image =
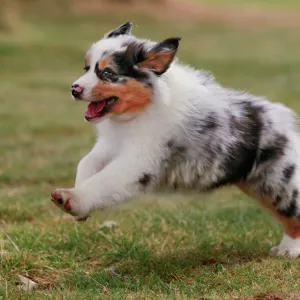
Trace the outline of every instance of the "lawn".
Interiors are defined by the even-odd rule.
[[[153,20],[151,16],[134,15],[125,17],[121,15],[94,17],[81,16],[64,18],[41,14],[35,16],[31,13],[25,16],[26,26],[13,36],[0,32],[0,63],[1,67],[0,122],[1,149],[0,168],[0,299],[120,299],[300,299],[300,260],[269,257],[269,248],[281,241],[281,228],[265,210],[235,188],[227,188],[207,194],[171,194],[164,192],[146,196],[111,210],[95,214],[85,223],[75,223],[50,202],[50,191],[56,187],[71,187],[74,182],[76,166],[81,157],[92,147],[95,138],[93,128],[83,121],[84,104],[72,102],[68,87],[83,71],[84,53],[92,42],[98,39],[108,30],[129,19],[140,26],[133,29],[136,35],[158,40],[171,36],[183,36],[178,58],[189,64],[212,71],[220,82],[229,87],[246,90],[286,104],[300,113],[300,28],[280,30],[268,27],[254,28],[235,27],[217,24],[205,24],[197,21],[185,22]],[[26,276],[38,284],[34,291],[21,290],[19,275]],[[115,226],[107,227],[106,221],[114,221]]]

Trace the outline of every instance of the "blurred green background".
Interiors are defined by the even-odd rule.
[[[83,71],[85,52],[91,43],[101,38],[104,33],[127,21],[135,23],[133,34],[158,41],[171,36],[182,36],[182,40],[178,54],[180,60],[197,68],[210,70],[223,85],[268,97],[271,101],[279,101],[300,112],[300,2],[289,0],[184,1],[166,0],[139,1],[63,0],[59,1],[33,0],[0,0],[0,198],[0,297],[7,299],[27,298],[46,299],[101,299],[105,297],[116,299],[299,299],[300,261],[268,257],[269,248],[280,241],[281,228],[265,211],[235,188],[225,189],[208,194],[159,194],[146,196],[112,210],[96,214],[86,224],[77,224],[50,203],[50,191],[56,187],[71,187],[74,182],[76,166],[80,159],[92,146],[95,139],[93,128],[82,120],[86,105],[71,101],[69,86]],[[21,285],[19,274],[38,283],[32,292]],[[104,222],[110,220],[117,224],[107,229]]]

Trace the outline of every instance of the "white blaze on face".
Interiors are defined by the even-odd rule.
[[[120,50],[123,46],[125,42],[129,42],[134,40],[134,37],[130,36],[121,36],[114,38],[102,39],[91,46],[86,55],[86,61],[89,65],[90,69],[72,84],[77,84],[83,88],[83,92],[81,96],[81,100],[89,101],[91,97],[91,90],[96,86],[99,81],[98,77],[95,73],[95,67],[98,62],[103,56],[106,53],[111,53],[115,51]]]
[[[98,83],[98,79],[94,71],[94,70],[91,69],[83,75],[72,84],[77,84],[83,88],[83,94],[82,92],[81,99],[84,100],[89,101],[89,100],[91,96],[91,91],[96,84]]]

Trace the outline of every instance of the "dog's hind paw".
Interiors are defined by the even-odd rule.
[[[284,234],[283,238],[280,244],[280,245],[277,246],[272,248],[271,250],[271,254],[273,255],[280,256],[287,256],[292,258],[296,258],[300,256],[300,238],[293,239],[285,234]]]

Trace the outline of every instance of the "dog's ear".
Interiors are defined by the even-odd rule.
[[[129,22],[127,22],[121,25],[117,28],[105,34],[104,37],[107,38],[116,37],[120,35],[127,35],[131,34],[131,30],[133,26],[133,23]]]
[[[132,60],[130,62],[131,64],[143,69],[147,69],[153,71],[155,74],[160,75],[167,71],[176,54],[181,38],[169,38],[157,44],[149,50],[145,50],[143,45],[138,45],[134,43],[128,46],[126,53],[127,58]]]

